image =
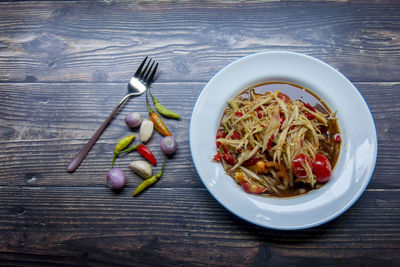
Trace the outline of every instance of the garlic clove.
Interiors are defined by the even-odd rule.
[[[144,179],[146,179],[152,176],[152,168],[150,164],[145,161],[139,160],[135,161],[134,161],[129,164],[130,169],[140,176]]]
[[[141,142],[147,142],[150,138],[152,135],[154,127],[154,125],[152,121],[148,119],[144,119],[141,124],[139,134]]]

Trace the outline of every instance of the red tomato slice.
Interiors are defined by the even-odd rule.
[[[302,179],[307,177],[307,173],[305,167],[306,161],[312,170],[313,165],[312,161],[310,157],[306,155],[301,153],[294,158],[292,162],[292,169],[295,174],[297,177]]]
[[[316,154],[315,156],[314,171],[318,182],[326,182],[330,179],[332,172],[331,164],[330,163],[327,157],[321,154]]]
[[[260,194],[264,192],[265,192],[266,188],[263,186],[262,186],[252,183],[244,181],[244,182],[239,183],[241,184],[241,186],[245,192],[253,194]]]

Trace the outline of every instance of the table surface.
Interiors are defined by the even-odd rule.
[[[395,265],[400,258],[400,103],[400,4],[395,1],[343,1],[313,2],[215,1],[132,1],[83,1],[0,2],[0,176],[0,265],[71,265],[92,266],[115,265],[225,265],[229,266],[258,265],[278,266],[315,264],[320,265]],[[251,224],[235,216],[221,206],[204,187],[193,165],[189,144],[189,121],[195,101],[207,81],[222,67],[245,55],[268,50],[283,50],[299,52],[315,57],[333,66],[353,82],[365,99],[375,120],[379,143],[376,167],[370,183],[361,198],[343,215],[319,227],[296,231],[271,230]],[[79,168],[72,174],[66,172],[67,165],[100,125],[126,92],[127,81],[145,56],[150,56],[159,62],[159,72],[152,91],[163,104],[183,115],[181,120],[165,120],[179,142],[179,150],[167,163],[162,180],[134,200],[130,194],[141,180],[128,169],[128,163],[140,156],[134,153],[119,158],[116,165],[126,172],[128,179],[127,187],[116,195],[106,185],[106,176],[116,141],[132,132],[124,123],[125,115],[136,110],[146,117],[144,96],[132,99],[125,105],[102,135]],[[148,145],[160,160],[163,156],[159,149],[160,135],[155,134]]]

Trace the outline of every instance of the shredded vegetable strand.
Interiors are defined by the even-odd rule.
[[[235,156],[235,164],[227,164],[227,160],[222,160],[223,165],[228,174],[233,175],[234,170],[243,172],[246,180],[265,187],[267,191],[278,193],[278,188],[283,189],[293,186],[294,182],[302,182],[314,187],[317,181],[309,164],[304,164],[304,168],[307,174],[306,178],[300,179],[295,176],[291,166],[294,158],[301,153],[307,154],[309,158],[314,159],[321,141],[325,142],[324,137],[321,132],[320,126],[328,127],[328,119],[335,119],[335,113],[329,114],[324,114],[299,100],[293,100],[283,97],[279,90],[258,95],[252,88],[247,97],[239,96],[229,100],[221,122],[225,136],[217,138],[217,143],[223,145],[222,154],[225,148]],[[257,160],[261,160],[265,164],[256,165]],[[252,168],[246,166],[247,161],[252,163]],[[255,169],[260,168],[256,171],[251,171]]]

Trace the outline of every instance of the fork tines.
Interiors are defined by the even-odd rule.
[[[142,80],[148,85],[150,85],[152,82],[154,78],[158,65],[158,63],[156,63],[154,69],[153,68],[155,61],[150,58],[150,59],[146,56],[135,73],[134,76]],[[143,66],[145,66],[143,71],[142,72]],[[146,60],[147,62],[147,64],[146,65]],[[148,62],[147,59],[148,59],[149,59]]]

